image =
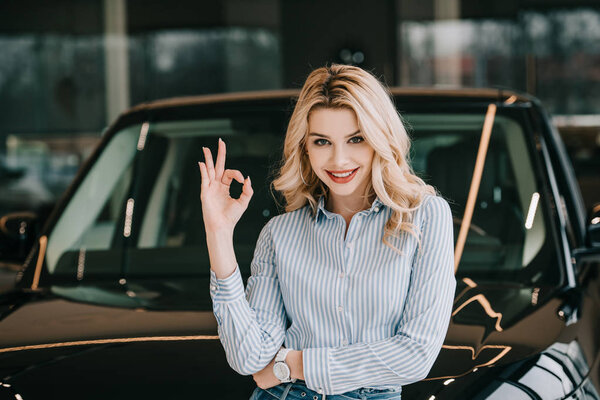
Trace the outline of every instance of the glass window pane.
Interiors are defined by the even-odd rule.
[[[529,266],[541,250],[546,240],[546,227],[541,211],[540,193],[538,188],[523,129],[514,119],[498,115],[495,120],[485,159],[481,181],[477,189],[477,196],[458,272],[497,273],[501,271],[518,271]],[[454,219],[454,236],[457,241],[464,216],[479,147],[484,119],[483,114],[410,114],[405,116],[414,129],[413,138],[412,161],[415,171],[429,183],[436,187],[450,203]]]
[[[88,252],[88,259],[96,253],[92,250],[105,250],[113,248],[113,243],[124,214],[126,206],[126,198],[132,179],[132,165],[136,152],[136,144],[139,136],[140,126],[133,126],[119,133],[111,140],[87,175],[66,207],[49,237],[46,260],[49,272],[54,273],[58,265],[62,265],[59,271],[72,269],[71,259],[83,250]],[[110,268],[118,270],[118,264]]]

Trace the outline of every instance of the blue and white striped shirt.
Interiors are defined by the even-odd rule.
[[[427,376],[442,346],[448,327],[456,284],[453,265],[453,221],[448,203],[441,197],[426,195],[413,220],[421,236],[421,250],[417,253],[417,240],[407,232],[387,240],[404,252],[402,256],[382,243],[384,226],[393,211],[377,198],[369,208],[354,214],[344,238],[346,223],[342,216],[325,209],[323,196],[319,200],[317,212],[313,214],[309,206],[273,217],[263,228],[258,239],[245,292],[238,264],[230,276],[219,280],[211,269],[210,291],[220,339],[230,366],[241,375],[254,374],[268,365],[285,342],[285,347],[303,351],[303,367],[307,387],[324,394],[338,394],[364,387],[401,389],[401,386],[421,380]]]

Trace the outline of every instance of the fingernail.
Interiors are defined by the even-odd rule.
[[[219,138],[219,142],[222,142],[222,140],[223,139]]]

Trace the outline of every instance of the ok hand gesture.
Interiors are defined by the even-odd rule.
[[[201,197],[202,211],[206,232],[214,232],[223,230],[232,232],[235,226],[247,208],[250,200],[253,194],[253,190],[251,186],[250,177],[244,179],[242,174],[239,170],[224,169],[225,164],[226,148],[225,143],[219,138],[216,165],[213,165],[212,155],[210,149],[203,147],[205,162],[199,162],[199,166],[201,174]],[[242,192],[239,198],[235,199],[230,196],[229,191],[230,186],[233,179],[243,184]]]

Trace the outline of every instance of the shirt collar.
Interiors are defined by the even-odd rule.
[[[329,219],[333,218],[336,214],[330,211],[325,208],[325,196],[321,196],[319,199],[316,212],[314,218],[314,222],[318,221],[319,215],[323,214]],[[377,195],[370,208],[359,212],[365,212],[368,216],[372,213],[378,213],[382,209],[384,205],[381,201]]]

